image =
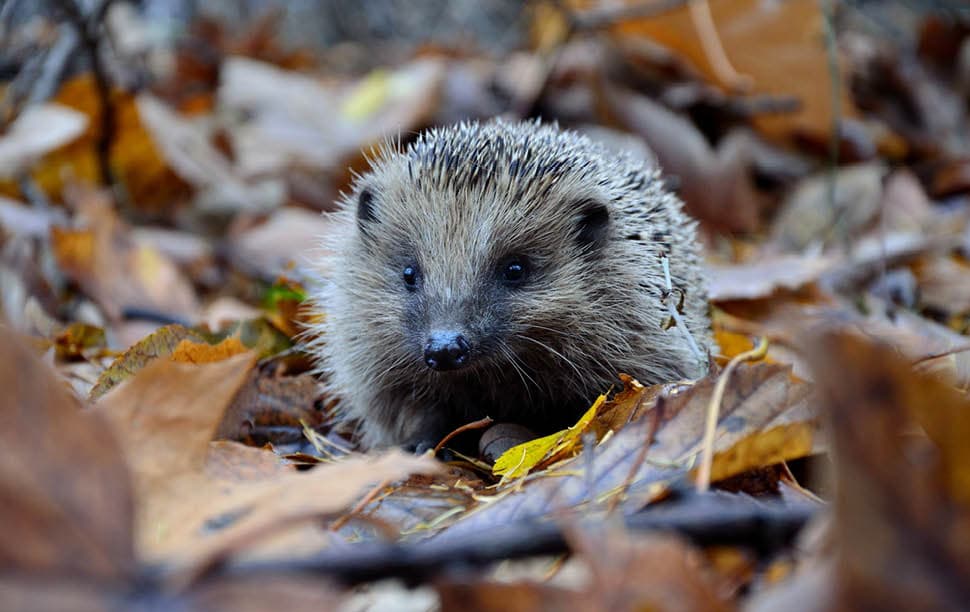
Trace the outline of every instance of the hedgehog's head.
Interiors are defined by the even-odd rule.
[[[590,141],[550,128],[517,129],[514,125],[495,123],[431,131],[403,153],[387,154],[358,183],[346,207],[356,226],[345,252],[342,289],[352,295],[362,333],[373,334],[381,359],[387,367],[466,372],[489,368],[509,371],[524,365],[524,357],[556,362],[566,337],[583,331],[583,314],[608,299],[612,271],[606,253],[617,230],[608,203],[615,199],[617,187],[601,179],[596,168],[599,158],[576,149]]]

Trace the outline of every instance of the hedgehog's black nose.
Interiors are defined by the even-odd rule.
[[[425,362],[430,368],[440,371],[459,369],[468,363],[470,354],[470,347],[464,336],[459,333],[448,331],[433,331],[430,336],[424,348],[424,356]]]

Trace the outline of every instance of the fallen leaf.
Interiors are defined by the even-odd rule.
[[[779,255],[775,256],[760,257],[752,262],[731,265],[719,264],[707,264],[705,273],[708,282],[707,286],[710,299],[717,301],[761,298],[768,297],[777,290],[795,291],[817,280],[834,265],[834,258],[829,256],[815,255]]]
[[[162,494],[167,480],[179,473],[199,471],[203,468],[209,445],[228,405],[245,380],[254,362],[253,354],[241,354],[223,361],[198,365],[164,360],[154,360],[98,400],[96,410],[111,422],[124,446],[134,478],[140,504]]]
[[[117,384],[127,379],[133,374],[159,357],[170,355],[181,342],[186,339],[192,339],[198,341],[204,341],[203,337],[198,333],[179,325],[170,325],[161,328],[130,347],[101,373],[89,396],[92,400],[96,400]]]
[[[800,136],[827,143],[832,124],[832,82],[824,36],[825,21],[819,4],[813,0],[792,0],[782,3],[764,3],[759,0],[726,0],[708,3],[716,33],[729,61],[740,74],[752,78],[750,93],[794,97],[800,101],[799,112],[779,115],[766,114],[755,118],[753,123],[765,134],[775,139],[794,139]],[[704,50],[705,40],[711,34],[697,29],[688,8],[680,6],[655,17],[626,20],[617,24],[615,30],[619,36],[644,36],[670,49],[687,59],[713,83],[728,89],[736,84],[725,81],[721,73],[712,67],[709,54]],[[843,119],[858,115],[844,87],[839,88],[839,116]],[[844,75],[835,75],[839,82],[845,83]]]
[[[686,118],[639,93],[604,82],[601,86],[602,97],[612,116],[629,131],[640,136],[655,153],[666,178],[675,180],[674,189],[684,201],[688,212],[711,228],[735,232],[750,232],[759,228],[762,208],[766,205],[760,201],[750,177],[753,158],[749,138],[739,135],[725,138],[717,150],[713,149],[699,129]]]
[[[234,239],[231,253],[235,261],[242,269],[250,271],[261,278],[271,281],[290,272],[293,265],[298,263],[302,268],[308,265],[307,259],[312,257],[321,258],[326,255],[321,249],[322,237],[334,230],[331,222],[321,214],[293,207],[285,207],[276,211],[263,223],[246,231]]]
[[[970,455],[965,441],[970,433],[970,403],[965,395],[930,376],[914,374],[909,363],[885,347],[848,330],[833,330],[811,342],[813,366],[820,391],[820,400],[832,422],[837,479],[834,533],[838,562],[835,587],[840,606],[846,609],[958,609],[966,602],[965,584],[970,576],[970,545],[964,535],[970,527]]]
[[[963,258],[951,256],[930,255],[918,259],[913,268],[918,282],[920,304],[936,312],[948,314],[952,316],[970,313],[970,264]]]
[[[202,201],[197,203],[197,207],[207,212],[244,210],[252,212],[266,212],[281,205],[285,196],[283,183],[278,179],[245,181],[238,176],[229,160],[212,145],[205,126],[178,115],[159,100],[147,94],[141,94],[135,99],[139,115],[171,168],[183,179],[201,192],[198,196]]]
[[[888,171],[882,161],[838,168],[835,178],[834,202],[830,190],[833,177],[825,172],[803,180],[786,200],[774,223],[775,240],[786,250],[801,250],[816,242],[827,243],[841,237],[856,235],[873,224],[883,197],[883,178]]]
[[[670,535],[632,533],[614,526],[597,529],[570,529],[567,536],[574,551],[588,565],[592,578],[587,596],[603,610],[638,610],[643,609],[686,612],[693,610],[726,611],[731,607],[718,592],[718,583],[709,572],[705,574],[701,556],[678,538]]]
[[[16,179],[43,155],[75,139],[84,131],[88,121],[85,115],[69,108],[56,104],[42,104],[27,107],[7,129],[0,139],[0,178]]]
[[[171,361],[187,363],[208,363],[222,361],[248,351],[238,337],[230,336],[215,345],[203,342],[194,342],[188,339],[181,340],[174,348],[170,356]]]
[[[125,309],[141,308],[188,320],[197,316],[198,307],[194,290],[182,273],[168,258],[149,246],[135,243],[128,234],[129,228],[117,217],[107,196],[91,191],[82,191],[78,205],[80,209],[78,215],[85,227],[76,229],[52,227],[51,236],[52,249],[60,268],[103,308],[111,319],[120,319]]]
[[[444,75],[444,63],[433,59],[419,59],[389,74],[367,77],[356,83],[326,83],[255,61],[236,57],[227,59],[222,68],[218,100],[221,108],[248,119],[230,131],[240,172],[244,177],[278,172],[291,165],[335,170],[346,160],[393,134],[422,126],[433,111],[432,105]]]
[[[170,218],[177,208],[172,205],[186,200],[190,193],[189,186],[176,175],[165,163],[148,131],[143,127],[133,94],[115,89],[112,93],[114,112],[114,139],[109,150],[109,163],[139,211],[153,216]],[[51,198],[60,198],[68,187],[77,184],[100,185],[99,155],[97,149],[101,131],[101,102],[93,75],[84,73],[69,80],[60,88],[53,101],[83,114],[87,119],[85,132],[69,143],[45,155],[32,169],[32,176],[41,190]]]
[[[327,543],[326,532],[300,530],[302,520],[338,512],[351,503],[366,487],[380,481],[401,479],[414,472],[435,472],[434,461],[395,453],[376,458],[349,459],[303,472],[266,470],[265,462],[278,459],[268,451],[235,451],[223,444],[215,452],[210,444],[228,406],[245,381],[254,361],[250,353],[213,363],[192,365],[157,359],[101,399],[96,410],[108,417],[123,442],[134,477],[138,503],[137,539],[140,556],[149,561],[167,560],[179,568],[206,564],[214,555],[229,554],[255,534],[292,524],[300,538],[285,540],[291,553],[301,540],[308,553]],[[214,451],[217,458],[230,451],[236,459],[232,470],[206,468]],[[263,544],[274,551],[272,539]],[[258,464],[256,471],[247,466]],[[217,460],[225,467],[225,458]]]
[[[304,427],[317,428],[332,415],[324,409],[327,405],[327,397],[322,391],[320,381],[310,374],[295,376],[279,376],[266,369],[261,368],[254,371],[228,408],[216,434],[217,439],[237,440],[260,446],[267,442],[278,444],[302,439]],[[290,434],[288,438],[283,438],[287,430]]]
[[[493,467],[493,474],[503,477],[503,482],[510,481],[528,474],[532,470],[547,466],[561,459],[578,453],[581,448],[582,438],[606,399],[606,395],[600,395],[578,421],[575,425],[565,430],[512,447],[497,459]]]
[[[101,416],[84,410],[70,394],[65,383],[35,357],[10,330],[1,325],[5,339],[0,344],[0,420],[0,496],[4,510],[0,528],[0,570],[7,575],[55,576],[112,584],[123,583],[133,578],[137,569],[131,535],[134,516],[130,478],[117,437]],[[0,586],[0,597],[9,602],[4,588]]]

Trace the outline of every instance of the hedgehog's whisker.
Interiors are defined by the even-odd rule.
[[[533,384],[538,389],[540,387],[533,377],[526,372],[522,365],[519,364],[519,359],[505,342],[501,342],[498,347],[502,353],[508,360],[517,373],[524,386],[530,405],[534,403],[529,383]]]
[[[411,358],[409,355],[404,355],[394,360],[391,364],[382,371],[371,378],[375,382],[380,382],[389,374],[393,371],[401,367],[405,362]]]
[[[563,354],[547,344],[534,338],[525,335],[517,334],[516,338],[532,342],[547,350],[571,367],[577,375],[577,379],[581,381],[583,380],[583,373],[575,363]]]

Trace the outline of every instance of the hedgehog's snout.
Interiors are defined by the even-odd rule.
[[[470,362],[471,348],[465,336],[459,332],[451,330],[437,330],[431,332],[424,348],[424,359],[427,366],[437,371],[455,370],[466,366]]]

